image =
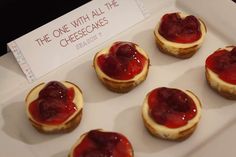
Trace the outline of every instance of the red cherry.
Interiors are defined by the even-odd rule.
[[[226,69],[222,72],[219,74],[219,77],[223,80],[227,82],[232,84],[236,84],[236,63],[233,64]]]
[[[62,84],[58,82],[54,81],[49,83],[41,90],[41,91],[38,98],[32,102],[29,106],[29,111],[35,120],[36,120],[42,123],[49,124],[59,124],[63,122],[69,117],[76,111],[76,107],[73,101],[75,95],[74,90],[73,88],[68,88],[68,89]]]
[[[116,42],[110,49],[108,54],[99,56],[97,61],[98,65],[104,73],[111,77],[115,79],[126,80],[130,79],[134,77],[141,72],[143,68],[146,61],[146,58],[136,50],[135,45],[135,44],[128,42]]]
[[[173,13],[171,14],[167,14],[162,17],[160,26],[158,31],[162,36],[168,40],[175,42],[182,43],[190,43],[200,39],[201,35],[200,24],[197,18],[191,15],[186,17],[183,20],[178,13]]]
[[[225,50],[219,50],[217,51],[216,51],[212,54],[207,57],[206,62],[206,66],[213,71],[217,73],[221,72],[225,65],[224,64],[224,63],[228,64],[227,61],[228,63],[227,59],[228,61],[227,57],[228,59],[228,52]],[[221,58],[222,56],[222,60]]]
[[[49,82],[40,92],[39,95],[40,98],[50,98],[61,99],[66,100],[67,96],[66,91],[67,90],[65,86],[61,83],[57,81],[53,81]]]
[[[114,76],[118,75],[124,71],[123,69],[125,68],[125,65],[121,64],[121,62],[114,56],[100,56],[98,59],[100,60],[101,58],[105,60],[104,61],[101,68],[102,68],[103,72],[110,76]]]
[[[173,113],[167,113],[166,118],[166,123],[165,125],[170,128],[175,128],[186,125],[188,121],[185,117],[185,115],[180,113],[179,114]]]
[[[184,27],[183,32],[187,34],[187,33],[190,34],[195,33],[192,31],[196,30],[200,29],[199,28],[200,23],[199,22],[194,16],[190,15],[191,16],[188,16],[182,20],[182,22],[184,25]]]
[[[37,103],[38,103],[39,113],[39,114],[43,120],[45,120],[53,117],[57,115],[63,106],[64,105],[63,102],[56,99],[39,99]]]
[[[163,104],[161,104],[157,107],[153,105],[152,107],[150,106],[151,115],[156,122],[162,125],[165,125],[167,121],[167,116],[166,118],[167,114],[165,114],[169,111],[168,110],[166,106],[167,106],[169,105],[164,102],[161,103]]]
[[[135,58],[136,52],[135,47],[134,49],[133,45],[128,44],[124,44],[122,45],[117,49],[116,56],[121,58],[121,60],[130,59],[128,60]]]
[[[226,82],[233,84],[236,84],[236,74],[235,76],[236,70],[236,47],[234,47],[230,52],[224,49],[215,51],[214,53],[207,57],[206,62],[206,67],[213,71],[214,72],[219,75],[219,79],[220,78]]]
[[[230,55],[232,60],[234,61],[232,62],[236,62],[236,47],[234,47],[231,51]]]
[[[170,98],[169,96],[169,98],[164,100],[167,100],[169,106],[173,111],[180,112],[188,112],[189,108],[190,110],[188,103],[189,105],[189,100],[186,94],[178,91],[174,91],[170,94],[172,94]]]
[[[175,128],[180,127],[184,125],[196,115],[196,106],[192,99],[186,94],[178,89],[174,89],[162,87],[163,88],[158,88],[152,91],[149,95],[148,99],[148,103],[150,111],[150,115],[154,120],[156,122],[159,124],[164,125],[170,128]]]
[[[105,147],[109,147],[110,149],[116,146],[116,145],[119,141],[120,139],[118,135],[114,133],[110,133],[99,131],[94,130],[96,131],[91,131],[88,133],[88,137],[92,140],[98,145],[104,146]]]

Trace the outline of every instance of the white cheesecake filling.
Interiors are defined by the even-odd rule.
[[[30,120],[31,120],[35,123],[39,124],[45,132],[46,131],[52,131],[55,129],[62,129],[66,127],[66,123],[68,122],[76,116],[79,111],[83,108],[83,97],[81,92],[79,88],[75,85],[69,82],[60,82],[63,83],[67,88],[71,88],[71,86],[74,90],[75,94],[73,101],[73,102],[76,106],[77,109],[67,120],[60,124],[54,125],[52,125],[41,123],[35,120],[31,114],[29,110],[29,106],[32,102],[38,98],[39,94],[39,93],[46,85],[46,83],[43,83],[39,85],[30,91],[30,92],[26,98],[26,100],[27,114]]]
[[[200,29],[202,34],[201,35],[200,39],[198,39],[198,40],[191,43],[179,43],[170,41],[166,39],[161,35],[160,36],[158,29],[159,31],[159,27],[161,20],[156,26],[154,32],[157,38],[163,43],[166,48],[167,49],[171,52],[176,55],[180,54],[181,53],[177,50],[181,48],[182,49],[192,47],[197,45],[199,46],[203,43],[206,33],[206,28],[204,24],[201,20],[198,20],[200,24]],[[186,17],[187,16],[189,15],[182,13],[178,13],[182,19]]]
[[[143,55],[146,59],[145,65],[143,67],[142,71],[134,77],[128,80],[120,80],[112,78],[104,73],[100,68],[97,62],[97,58],[102,55],[105,54],[105,55],[109,53],[109,51],[112,46],[112,45],[104,49],[97,53],[95,57],[95,61],[94,66],[97,73],[99,77],[109,80],[111,80],[117,82],[121,82],[136,81],[146,73],[148,69],[149,64],[148,60],[148,56],[147,54],[142,48],[135,44],[135,47],[138,52]]]
[[[166,138],[172,139],[176,139],[179,137],[179,133],[188,129],[192,127],[199,122],[201,115],[201,105],[197,97],[190,92],[188,91],[184,91],[180,90],[183,92],[187,94],[194,102],[196,106],[197,112],[195,116],[191,120],[190,119],[186,125],[176,128],[169,128],[164,125],[159,124],[155,122],[149,114],[149,108],[148,101],[148,97],[150,93],[147,95],[144,101],[143,106],[142,113],[144,120],[145,118],[146,123],[148,123],[161,137]]]
[[[214,73],[213,71],[208,68],[206,69],[209,75],[210,79],[210,83],[212,87],[217,89],[218,91],[222,91],[223,89],[223,91],[227,90],[229,93],[236,94],[236,85],[228,83],[229,82],[226,82],[219,78],[218,74]]]

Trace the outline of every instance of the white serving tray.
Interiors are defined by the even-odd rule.
[[[182,4],[183,0],[174,1],[170,0],[163,2],[156,2],[156,0],[145,0],[144,3],[150,11],[151,15],[148,19],[111,39],[79,58],[76,58],[69,63],[62,66],[34,83],[30,84],[23,78],[23,74],[18,67],[14,65],[7,67],[7,63],[2,60],[0,71],[6,75],[1,75],[0,126],[0,157],[18,156],[31,157],[63,157],[67,156],[71,147],[81,134],[92,129],[101,128],[108,131],[115,131],[124,134],[132,143],[136,157],[174,157],[187,157],[212,156],[216,157],[227,156],[235,157],[236,151],[234,148],[236,139],[234,134],[236,130],[235,119],[236,121],[236,102],[224,99],[209,88],[205,80],[204,69],[205,60],[207,56],[220,47],[234,44],[232,40],[223,36],[215,29],[209,26],[207,35],[202,47],[192,58],[183,60],[168,56],[160,53],[156,46],[153,33],[153,29],[163,14],[171,12],[181,11],[192,12]],[[155,88],[161,86],[173,87],[191,90],[198,96],[202,103],[203,107],[202,117],[197,129],[191,137],[181,142],[174,142],[161,140],[150,135],[144,127],[141,117],[141,106],[147,92]],[[67,80],[73,82],[79,86],[83,91],[85,102],[81,124],[72,132],[67,134],[53,135],[46,135],[38,133],[30,124],[25,113],[24,98],[31,88],[41,82],[47,82],[52,80]],[[102,48],[117,40],[121,40],[132,41],[138,44],[148,52],[151,62],[150,70],[146,81],[136,88],[128,93],[124,94],[116,94],[106,89],[98,80],[92,66],[93,55]],[[12,60],[12,56],[4,56],[10,63],[17,64]],[[16,76],[19,80],[9,77],[11,76]],[[205,20],[206,25],[212,25]],[[196,13],[204,19],[203,15]]]

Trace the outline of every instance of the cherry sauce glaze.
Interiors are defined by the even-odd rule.
[[[186,18],[181,18],[179,14],[177,13],[169,13],[171,14],[166,14],[162,17],[161,22],[159,28],[159,34],[169,41],[180,43],[191,43],[200,39],[202,34],[201,32],[200,23],[198,19],[195,16],[191,15],[184,17]]]
[[[149,113],[151,118],[157,123],[161,125],[163,125],[169,128],[177,128],[185,125],[189,122],[188,121],[195,117],[195,116],[197,112],[196,106],[194,102],[191,97],[190,97],[185,93],[178,89],[167,88],[165,87],[159,87],[161,88],[157,88],[150,92],[149,96],[148,97]]]
[[[75,95],[73,87],[69,88],[66,88],[62,83],[55,81],[51,81],[40,91],[37,99],[32,102],[29,106],[29,111],[35,120],[41,123],[53,125],[55,125],[59,124],[63,122],[68,118],[77,110],[76,106],[73,102],[74,97]]]
[[[225,49],[217,50],[206,59],[206,67],[208,68],[217,74],[219,78],[228,83],[236,85],[236,47],[232,47],[234,48],[230,51],[229,51]]]
[[[109,50],[109,53],[100,55],[97,60],[97,63],[100,68],[105,74],[114,79],[122,80],[126,80],[134,78],[134,77],[142,71],[144,66],[147,61],[147,59],[140,53],[138,51],[135,44],[130,42],[115,42]]]
[[[130,143],[126,137],[118,133],[112,132],[104,132],[97,130],[91,130],[74,149],[73,152],[73,157],[132,157],[133,152],[132,147]]]

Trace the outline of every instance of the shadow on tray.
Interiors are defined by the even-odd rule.
[[[78,66],[69,72],[66,79],[70,81],[72,81],[80,87],[84,95],[84,97],[85,101],[90,103],[93,102],[99,102],[106,101],[110,99],[114,99],[116,97],[121,95],[122,94],[115,93],[106,89],[106,87],[102,85],[102,84],[98,79],[94,70],[92,61],[88,61]]]
[[[26,115],[25,105],[24,102],[16,102],[11,104],[10,104],[3,108],[2,113],[4,124],[2,128],[3,132],[4,132],[10,137],[23,142],[23,143],[30,144],[38,144],[47,141],[51,140],[61,135],[57,134],[59,135],[47,135],[40,133],[34,128],[31,125]]]

